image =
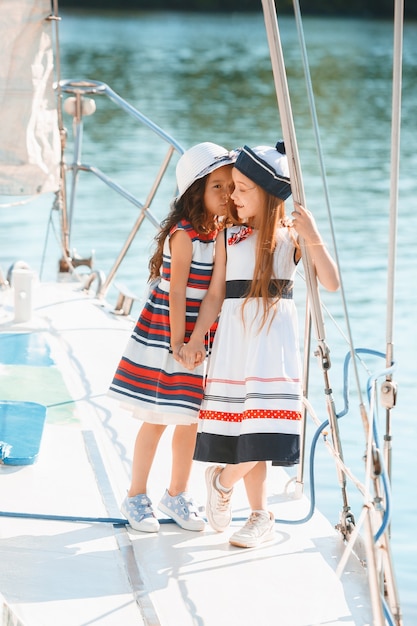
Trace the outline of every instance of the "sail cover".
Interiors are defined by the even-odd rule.
[[[0,0],[0,52],[1,56],[0,71],[0,194],[17,196],[38,194],[57,190],[59,186],[60,145],[56,101],[53,88],[53,69],[52,22],[46,19],[51,13],[51,0]]]

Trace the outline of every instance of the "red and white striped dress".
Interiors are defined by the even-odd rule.
[[[302,387],[297,315],[292,295],[293,281],[296,269],[294,241],[288,228],[278,228],[277,233],[277,245],[274,256],[275,287],[285,290],[276,304],[276,315],[259,329],[263,304],[256,298],[251,299],[244,308],[244,323],[242,319],[242,297],[253,275],[257,235],[256,231],[245,238],[236,237],[242,227],[237,226],[227,230],[226,298],[223,304],[209,362],[204,397],[201,408],[196,448],[194,458],[200,461],[222,463],[269,460],[280,465],[293,465],[299,461],[299,432],[302,415]]]
[[[131,406],[134,415],[144,421],[161,424],[190,424],[198,422],[198,414],[203,394],[203,364],[191,372],[174,360],[170,346],[169,297],[171,258],[168,238],[179,229],[184,230],[190,237],[193,249],[191,266],[186,289],[186,338],[189,338],[195,325],[202,299],[205,295],[209,285],[213,268],[214,244],[217,232],[204,235],[197,233],[188,221],[183,220],[173,227],[164,243],[161,279],[153,288],[141,313],[117,369],[108,394]],[[215,331],[215,324],[211,330],[211,341]]]

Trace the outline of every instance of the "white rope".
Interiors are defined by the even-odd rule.
[[[39,197],[37,194],[36,196],[32,196],[22,200],[16,201],[11,202],[3,204],[0,204],[0,209],[4,208],[8,208],[18,206],[22,206],[28,204],[33,201]]]
[[[52,6],[53,12],[50,17],[54,26],[53,30],[54,36],[54,51],[56,79],[57,106],[58,124],[61,140],[61,154],[60,173],[61,183],[59,191],[61,203],[61,208],[60,212],[61,218],[61,231],[63,254],[64,258],[69,257],[70,241],[70,233],[71,227],[68,222],[67,205],[66,176],[66,171],[64,159],[66,132],[64,127],[62,105],[63,96],[61,86],[61,64],[60,51],[59,28],[60,17],[59,14],[58,0],[52,0]]]

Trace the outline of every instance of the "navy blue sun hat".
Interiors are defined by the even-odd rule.
[[[284,142],[279,141],[274,148],[269,146],[259,146],[252,149],[245,145],[241,150],[234,166],[238,170],[270,194],[285,201],[291,194],[291,188],[289,175],[288,162],[285,152]]]

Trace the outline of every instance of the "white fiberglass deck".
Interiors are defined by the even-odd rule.
[[[188,532],[171,523],[162,523],[160,533],[153,535],[132,531],[128,527],[98,522],[42,519],[0,516],[0,591],[9,607],[25,626],[129,625],[198,626],[246,626],[257,624],[288,626],[341,625],[363,626],[372,622],[365,573],[353,558],[339,581],[334,572],[344,546],[329,523],[317,512],[308,523],[299,525],[276,524],[276,542],[251,551],[229,546],[228,537],[241,522],[236,520],[228,531],[219,535],[208,527],[204,533]],[[38,461],[26,467],[0,466],[0,511],[7,512],[89,518],[122,518],[118,508],[128,486],[134,440],[140,424],[120,408],[117,402],[106,397],[107,388],[132,326],[132,321],[113,315],[95,299],[84,295],[76,285],[70,283],[34,286],[34,310],[31,322],[14,324],[11,302],[0,308],[0,333],[37,332],[49,344],[54,365],[47,367],[0,365],[0,399],[41,402],[49,406]],[[299,519],[307,513],[308,501],[285,495],[288,476],[281,468],[269,468],[269,507],[279,519]],[[150,496],[156,506],[167,485],[170,468],[170,429],[162,440],[150,481]],[[200,505],[205,503],[204,464],[194,464],[191,493]],[[238,485],[233,498],[234,517],[246,517],[248,512],[243,489]],[[4,608],[2,624],[15,623]]]

